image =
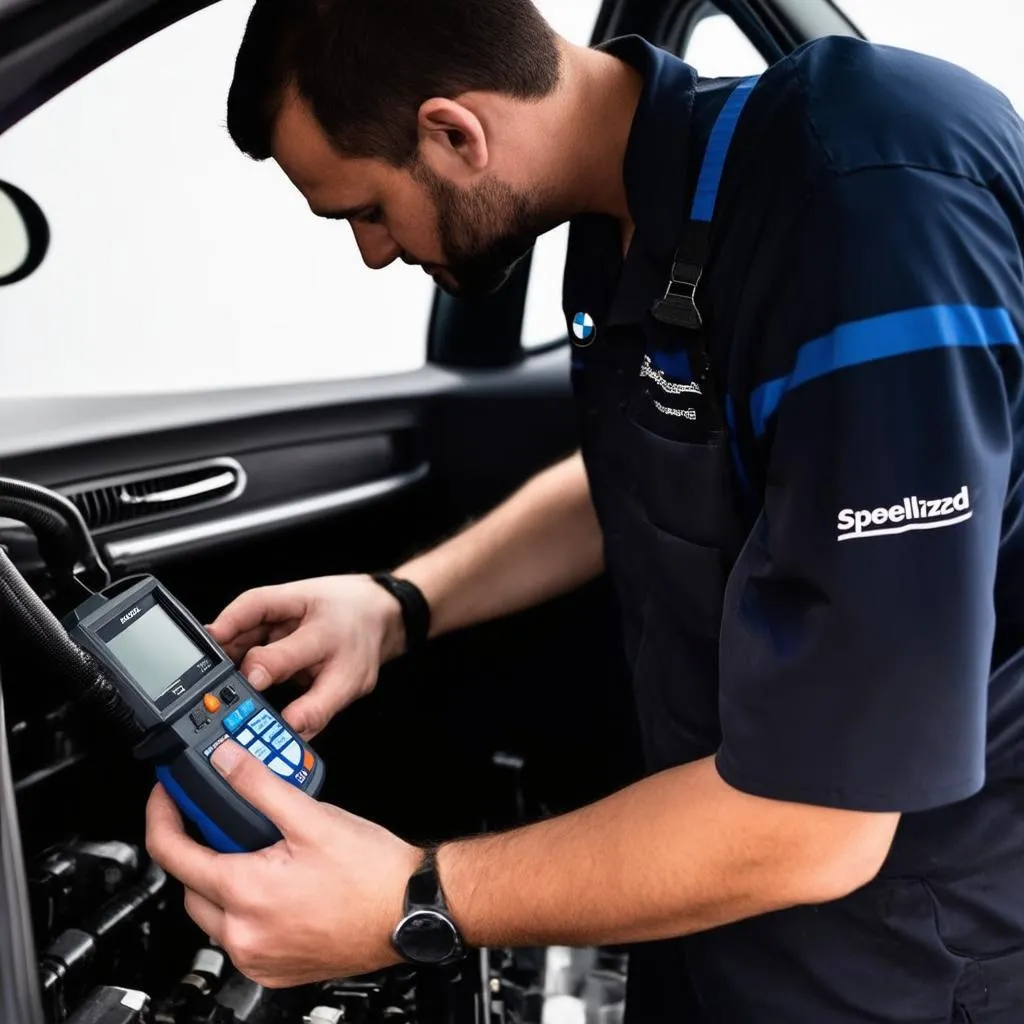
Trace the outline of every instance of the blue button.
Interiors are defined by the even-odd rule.
[[[276,722],[263,733],[262,737],[263,741],[269,743],[282,727],[280,723]]]
[[[271,742],[272,747],[276,750],[280,750],[293,739],[291,735],[287,730],[282,730]]]
[[[233,734],[239,729],[247,717],[252,714],[255,709],[255,702],[251,699],[244,702],[224,719],[224,728],[228,733]]]

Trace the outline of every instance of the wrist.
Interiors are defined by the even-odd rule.
[[[425,850],[411,844],[404,844],[403,855],[400,859],[400,868],[397,876],[389,887],[382,909],[381,922],[376,930],[379,938],[386,946],[386,961],[381,965],[386,967],[403,962],[403,958],[394,945],[394,933],[405,915],[406,894],[409,880],[422,864],[426,854]]]
[[[382,638],[381,661],[386,661],[404,654],[415,654],[424,646],[431,633],[431,610],[426,598],[418,585],[400,572],[396,573],[383,572],[371,574],[370,579],[391,597],[394,607],[389,604]]]
[[[410,964],[439,966],[452,963],[464,957],[467,951],[464,939],[450,912],[443,883],[440,878],[436,857],[437,847],[432,845],[426,849],[418,851],[419,859],[409,877],[405,893],[402,917],[393,930],[391,939],[393,947],[402,960]]]
[[[368,580],[381,597],[382,623],[380,646],[380,659],[381,665],[397,658],[405,653],[407,644],[402,607],[397,598],[382,588],[368,575]]]

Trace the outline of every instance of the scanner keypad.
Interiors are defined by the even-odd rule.
[[[315,758],[309,751],[304,751],[298,739],[281,724],[270,711],[264,708],[258,709],[254,700],[250,698],[242,702],[235,710],[225,717],[223,723],[226,734],[221,741],[229,735],[276,774],[300,788],[307,780],[315,764]],[[202,752],[209,758],[220,742],[213,744]]]

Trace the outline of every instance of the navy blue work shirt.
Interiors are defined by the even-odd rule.
[[[724,165],[698,304],[708,323],[709,353],[738,446],[726,488],[743,528],[738,539],[715,535],[728,501],[708,498],[709,480],[674,471],[673,445],[691,468],[705,456],[690,442],[645,436],[635,449],[630,390],[645,373],[685,388],[692,369],[649,312],[665,288],[707,136],[737,83],[702,79],[684,63],[632,36],[605,48],[643,74],[645,84],[628,144],[623,173],[635,231],[625,260],[619,226],[609,218],[585,215],[572,223],[564,291],[586,464],[623,613],[625,639],[651,771],[714,754],[723,780],[744,792],[779,800],[903,815],[890,856],[876,881],[836,904],[787,910],[636,952],[629,1008],[634,1020],[689,1020],[730,1024],[843,1024],[856,1021],[1009,1023],[1024,1020],[1024,404],[1024,128],[1006,98],[963,70],[932,58],[841,37],[814,41],[764,73],[746,98]]]

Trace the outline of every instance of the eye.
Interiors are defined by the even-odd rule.
[[[381,206],[375,206],[367,211],[361,218],[364,223],[373,224],[380,224],[383,220],[383,212]]]

